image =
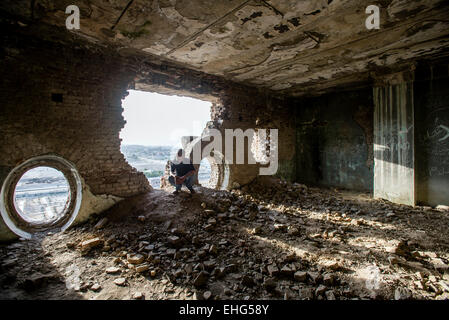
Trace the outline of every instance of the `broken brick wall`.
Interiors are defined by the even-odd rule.
[[[214,128],[218,129],[222,132],[223,142],[222,149],[225,153],[224,142],[224,129],[235,129],[278,129],[279,146],[278,147],[279,167],[276,175],[292,181],[295,176],[295,142],[294,101],[289,99],[282,99],[274,97],[268,92],[238,84],[224,81],[220,78],[199,72],[183,68],[157,64],[144,61],[135,80],[135,89],[140,90],[161,93],[165,94],[187,96],[212,102],[211,119]],[[259,175],[259,165],[245,165],[229,164],[229,187],[247,184]]]
[[[33,32],[31,27],[21,27],[16,24],[2,24],[0,36],[2,40],[0,71],[2,75],[0,86],[2,105],[0,112],[0,151],[2,155],[0,162],[1,183],[13,167],[32,157],[45,154],[57,154],[73,163],[87,186],[94,195],[109,195],[119,197],[126,197],[145,192],[151,189],[146,178],[129,165],[120,151],[119,133],[124,125],[121,102],[130,88],[163,93],[198,97],[214,102],[211,112],[212,120],[222,120],[219,128],[279,128],[279,162],[288,164],[282,167],[279,175],[291,179],[293,175],[294,161],[294,127],[286,101],[276,99],[258,90],[226,82],[216,77],[182,68],[152,62],[148,57],[119,55],[115,49],[94,45],[63,30],[59,33],[52,28],[41,26]],[[242,165],[232,165],[230,182],[234,181],[242,185],[251,181],[258,175],[258,166]]]
[[[278,129],[278,153],[279,165],[276,176],[292,181],[295,175],[295,144],[294,105],[289,99],[281,100],[260,92],[232,90],[222,97],[222,102],[225,107],[226,113],[219,116],[223,121],[222,128],[233,129],[267,129],[267,135],[271,134],[268,129]],[[230,181],[234,181],[242,185],[251,181],[259,174],[259,165],[231,165],[231,177]]]
[[[120,151],[119,132],[125,123],[122,114],[121,101],[133,76],[132,70],[104,48],[94,49],[81,45],[71,47],[63,43],[38,39],[17,27],[6,25],[1,30],[2,47],[0,53],[0,71],[2,75],[0,85],[1,106],[0,111],[0,170],[2,182],[11,169],[29,158],[46,154],[56,154],[73,163],[86,184],[94,195],[111,195],[119,197],[126,197],[147,191],[151,189],[144,175],[138,172],[129,165]]]

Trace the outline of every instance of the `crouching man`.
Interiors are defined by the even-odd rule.
[[[195,169],[189,158],[185,158],[184,149],[179,149],[175,158],[171,164],[171,173],[169,179],[170,184],[177,189],[172,194],[178,194],[181,189],[183,184],[188,188],[192,195],[195,191],[192,185],[194,181]]]

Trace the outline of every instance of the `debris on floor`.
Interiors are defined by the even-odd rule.
[[[55,233],[0,246],[0,298],[5,299],[290,299],[340,300],[345,299],[449,299],[449,216],[445,208],[411,207],[371,199],[369,195],[335,190],[313,188],[272,178],[259,178],[248,186],[229,192],[198,187],[198,193],[192,196],[183,191],[178,195],[172,195],[169,190],[159,190],[123,201],[95,220],[62,233]]]

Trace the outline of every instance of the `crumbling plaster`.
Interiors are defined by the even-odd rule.
[[[202,0],[116,0],[112,1],[90,0],[75,1],[81,11],[81,29],[73,32],[84,36],[93,42],[116,45],[123,49],[133,49],[145,54],[178,63],[193,69],[274,92],[279,95],[317,95],[339,87],[348,87],[362,81],[371,81],[370,72],[404,62],[447,53],[449,46],[449,2],[442,0],[424,0],[416,1],[394,0],[361,1],[343,0],[314,0],[298,1],[276,0],[238,0],[224,1]],[[31,7],[28,0],[3,0],[0,9],[20,17],[24,23],[39,21],[63,27],[67,16],[64,11],[69,1],[59,0],[54,1],[36,0]],[[380,7],[382,27],[378,30],[369,30],[365,27],[366,7],[373,4]]]

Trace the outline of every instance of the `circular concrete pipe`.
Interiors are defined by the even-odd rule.
[[[17,235],[23,238],[30,239],[34,233],[44,231],[50,229],[58,228],[62,231],[68,228],[74,221],[80,209],[82,198],[82,181],[74,165],[63,158],[56,155],[42,155],[27,160],[16,167],[10,172],[4,181],[1,189],[0,200],[0,209],[1,215],[5,223],[10,230]],[[23,176],[28,172],[39,167],[48,167],[56,170],[63,175],[66,181],[68,189],[68,194],[66,202],[61,212],[47,219],[38,220],[29,219],[16,204],[16,187]]]

